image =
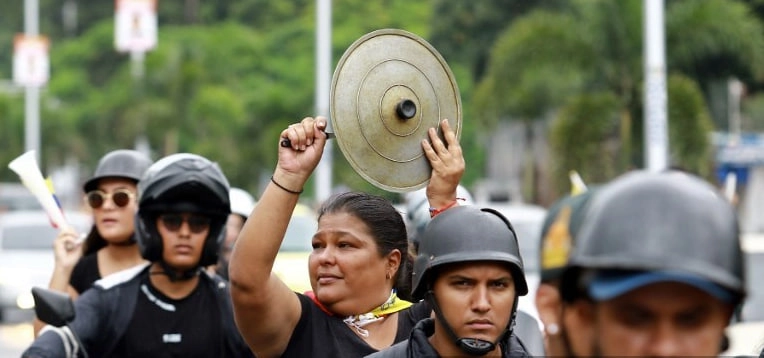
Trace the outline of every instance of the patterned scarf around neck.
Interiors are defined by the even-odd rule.
[[[411,306],[411,302],[397,298],[396,289],[393,289],[387,301],[370,312],[363,314],[349,316],[343,320],[346,324],[355,329],[361,336],[366,337],[370,336],[368,330],[361,328],[369,324],[383,319],[388,315],[405,309]]]

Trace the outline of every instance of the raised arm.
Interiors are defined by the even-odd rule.
[[[78,233],[72,228],[66,228],[60,231],[54,242],[53,248],[55,261],[54,271],[52,273],[48,288],[54,290],[66,293],[75,300],[79,295],[75,289],[69,284],[74,267],[82,256],[82,245],[77,243]],[[40,330],[44,327],[45,323],[36,318],[33,321],[34,336],[38,336]]]
[[[435,128],[430,128],[429,133],[430,141],[422,140],[422,147],[432,167],[432,173],[430,181],[426,189],[428,200],[431,208],[442,209],[444,210],[455,203],[457,196],[457,189],[465,169],[465,163],[462,151],[458,140],[447,119],[441,120],[441,127],[446,144],[437,136],[437,132]]]
[[[279,159],[272,179],[245,224],[234,246],[230,261],[229,273],[236,324],[246,342],[258,357],[277,357],[283,353],[302,312],[298,297],[271,271],[278,251],[285,234],[290,218],[305,184],[320,160],[326,140],[326,117],[312,118],[308,117],[282,131],[281,138],[289,138],[292,147],[279,147]]]

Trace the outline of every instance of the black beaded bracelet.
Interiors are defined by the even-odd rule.
[[[277,182],[275,180],[272,175],[271,179],[271,183],[272,181],[276,186],[285,191],[291,194],[295,194],[298,195],[304,192],[303,191],[303,190],[296,191],[288,189]]]

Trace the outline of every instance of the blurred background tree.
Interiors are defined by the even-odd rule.
[[[113,50],[114,3],[110,1],[40,0],[40,32],[51,38],[51,80],[42,93],[42,168],[54,168],[74,159],[82,163],[81,174],[87,177],[103,152],[147,142],[155,158],[179,151],[196,152],[218,161],[233,183],[256,193],[277,159],[274,139],[286,125],[314,112],[315,1],[222,0],[211,2],[196,0],[158,1],[159,46],[147,54],[143,80],[132,77],[129,56]],[[548,0],[531,2],[519,0],[473,1],[334,0],[332,42],[334,64],[350,44],[365,33],[380,28],[402,28],[428,39],[443,55],[455,73],[464,105],[464,128],[462,143],[469,168],[463,181],[468,187],[485,176],[490,161],[505,161],[522,169],[525,182],[523,199],[545,204],[567,189],[566,172],[576,168],[587,181],[604,181],[630,168],[642,167],[642,0]],[[727,130],[725,93],[719,92],[730,77],[741,79],[748,90],[745,108],[748,128],[763,129],[764,102],[758,93],[764,80],[764,39],[761,21],[764,14],[764,0],[666,0],[666,48],[669,77],[669,109],[672,164],[709,176],[714,166],[708,131]],[[23,92],[0,81],[0,161],[7,163],[23,151]],[[13,35],[23,31],[23,1],[0,1],[0,55],[0,79],[10,79]],[[522,123],[527,154],[507,159],[487,145],[501,123]],[[395,197],[376,189],[355,173],[337,150],[335,154],[335,184]],[[0,181],[17,181],[11,170],[0,171]]]
[[[643,137],[642,95],[643,91],[642,0],[608,1],[580,0],[560,9],[538,9],[512,23],[497,39],[493,47],[486,74],[477,87],[475,101],[481,109],[479,117],[491,121],[501,120],[544,121],[554,126],[554,121],[565,121],[555,126],[556,134],[549,137],[553,151],[549,159],[533,162],[534,166],[551,167],[558,195],[569,188],[566,172],[577,169],[584,178],[596,181],[605,180],[630,168],[643,167],[642,141]],[[714,129],[727,130],[709,123],[713,99],[722,96],[726,110],[726,93],[714,92],[715,86],[733,76],[755,82],[761,81],[764,40],[760,19],[753,14],[745,3],[734,1],[690,1],[674,0],[665,4],[667,73],[685,75],[669,79],[670,164],[708,176],[711,171],[710,131]],[[614,142],[617,152],[591,157],[590,145]],[[538,200],[546,186],[535,186],[527,196]],[[603,130],[599,123],[608,123],[617,118],[617,130]],[[618,105],[618,116],[612,114],[613,97]],[[595,112],[589,114],[581,110],[588,107]],[[596,128],[579,128],[589,124]],[[577,151],[574,142],[583,147]],[[586,93],[595,94],[587,100]],[[603,91],[612,95],[603,97]]]

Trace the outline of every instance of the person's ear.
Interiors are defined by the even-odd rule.
[[[540,283],[535,297],[535,303],[540,319],[544,326],[544,330],[547,335],[555,335],[559,333],[562,318],[561,313],[561,300],[559,291],[555,286],[544,283]]]
[[[393,249],[387,256],[387,267],[386,269],[389,273],[391,278],[394,277],[397,272],[400,268],[401,264],[401,252],[397,249]]]
[[[573,356],[588,356],[593,354],[592,347],[594,347],[593,343],[597,338],[595,335],[595,329],[597,317],[597,308],[595,303],[585,299],[579,299],[574,302],[563,305],[562,317],[562,321],[564,329],[563,331],[570,346],[571,352]]]
[[[554,285],[547,283],[540,283],[537,290],[535,298],[535,304],[541,321],[543,325],[544,341],[544,347],[546,355],[551,356],[564,356],[568,354],[562,334],[563,325],[562,318],[562,304],[559,291]]]
[[[580,299],[566,306],[569,313],[567,316],[573,323],[575,325],[590,326],[594,324],[595,316],[595,307],[593,302],[584,299]]]

